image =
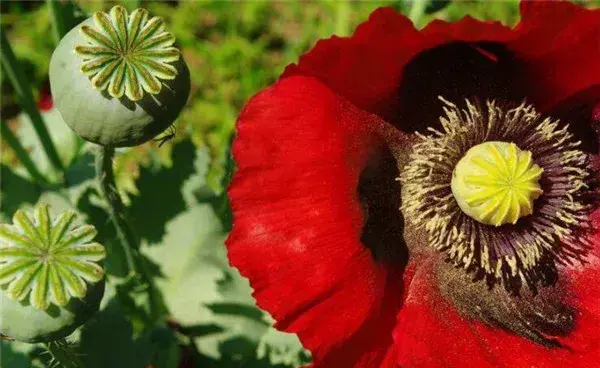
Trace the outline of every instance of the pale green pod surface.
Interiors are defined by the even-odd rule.
[[[21,302],[9,299],[5,293],[0,293],[0,333],[19,341],[31,343],[53,341],[69,336],[72,332],[88,320],[99,308],[105,289],[105,283],[102,281],[89,287],[84,299],[73,299],[64,307],[52,305],[45,311],[40,310],[31,305],[28,300]]]
[[[98,12],[71,30],[60,42],[53,54],[50,63],[50,83],[55,105],[68,125],[85,140],[105,146],[118,147],[134,146],[148,141],[169,127],[179,115],[187,100],[190,92],[190,78],[189,71],[178,49],[173,46],[175,39],[173,35],[165,30],[164,22],[158,17],[151,17],[145,9],[138,9],[130,14],[121,6],[116,6],[108,13]]]
[[[100,244],[92,241],[96,235],[95,227],[88,225],[78,226],[74,225],[76,217],[73,211],[65,211],[55,218],[51,217],[48,205],[40,204],[33,213],[27,213],[19,209],[13,217],[13,224],[0,224],[0,333],[20,341],[29,342],[46,342],[66,337],[93,315],[98,309],[104,293],[105,273],[101,263],[106,256],[105,248]]]

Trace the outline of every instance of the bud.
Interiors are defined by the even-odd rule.
[[[50,84],[55,103],[65,122],[85,140],[105,146],[115,147],[134,146],[148,141],[169,127],[179,115],[188,98],[190,90],[190,78],[189,71],[178,49],[174,47],[175,37],[166,30],[164,22],[160,17],[151,17],[146,9],[137,9],[130,14],[121,6],[114,6],[109,13],[98,12],[67,33],[56,48],[50,63]]]

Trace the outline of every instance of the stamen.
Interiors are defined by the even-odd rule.
[[[466,109],[461,110],[454,104],[441,98],[446,115],[440,118],[441,130],[430,129],[431,135],[419,135],[420,141],[413,146],[408,165],[403,169],[400,179],[404,192],[402,210],[406,219],[427,232],[430,247],[447,253],[449,260],[480,278],[484,276],[489,284],[502,283],[506,288],[517,292],[524,282],[534,291],[536,286],[556,279],[556,264],[567,264],[584,261],[590,242],[587,237],[590,231],[587,216],[597,195],[591,195],[588,183],[591,178],[586,154],[577,149],[579,142],[575,141],[566,124],[549,118],[543,119],[532,106],[523,103],[516,108],[508,109],[499,106],[493,101],[488,101],[485,109],[466,100]],[[456,188],[453,195],[453,172],[460,176],[465,188],[472,184],[480,190]],[[474,158],[477,168],[472,167],[465,171],[460,162],[464,157],[471,166]],[[512,178],[512,191],[505,188],[507,178]],[[502,142],[518,142],[518,146]],[[489,178],[481,178],[484,172]],[[490,165],[486,160],[496,163]]]

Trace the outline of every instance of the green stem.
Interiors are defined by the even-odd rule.
[[[142,1],[140,0],[123,0],[122,3],[130,10],[128,11],[132,11],[140,7]]]
[[[412,5],[409,13],[409,17],[415,26],[415,27],[420,28],[422,18],[425,13],[426,6],[427,4],[427,0],[413,0],[411,1]]]
[[[108,205],[108,211],[112,222],[116,229],[121,244],[122,244],[130,275],[136,273],[136,266],[133,254],[134,249],[138,249],[138,243],[137,239],[129,225],[126,221],[123,214],[123,205],[115,183],[113,166],[114,148],[110,147],[102,147],[96,158],[96,172],[102,194]]]
[[[47,184],[47,180],[40,172],[37,167],[33,162],[30,157],[27,151],[22,145],[16,136],[12,132],[3,118],[0,122],[0,135],[4,141],[8,142],[7,143],[15,153],[32,178],[36,180],[40,184]]]
[[[69,368],[85,368],[85,366],[76,353],[65,339],[61,339],[46,343],[45,346],[52,356],[54,361],[58,363],[60,367]]]
[[[19,98],[21,106],[25,112],[29,115],[34,128],[51,163],[57,171],[63,172],[64,168],[57,151],[51,139],[40,112],[37,107],[28,81],[6,37],[4,30],[0,31],[1,61],[5,72],[8,76]]]
[[[124,214],[124,207],[117,189],[114,174],[113,166],[114,148],[110,147],[102,147],[98,153],[96,159],[96,172],[98,180],[100,184],[101,192],[108,205],[109,216],[117,231],[117,234],[123,247],[130,276],[134,276],[139,275],[143,281],[148,285],[148,291],[150,303],[151,319],[157,318],[164,307],[160,293],[157,289],[146,261],[139,251],[140,242],[127,221]]]
[[[55,41],[57,45],[67,32],[67,22],[65,18],[64,9],[63,5],[57,0],[46,0],[50,13],[52,20],[52,25],[53,33]]]
[[[336,7],[336,15],[335,30],[335,34],[342,37],[349,36],[350,32],[350,5],[349,1],[339,1],[341,2],[334,3]]]

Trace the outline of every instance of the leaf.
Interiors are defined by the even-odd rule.
[[[67,169],[65,175],[66,181],[69,187],[75,187],[86,183],[91,184],[90,181],[95,179],[95,173],[94,164],[95,156],[90,152],[84,152],[83,154],[76,157],[71,165]]]
[[[178,368],[181,358],[181,352],[173,331],[165,327],[156,327],[150,334],[150,339],[154,353],[152,359],[152,365],[156,368]]]
[[[183,183],[195,172],[194,162],[196,155],[196,149],[190,141],[185,141],[175,146],[173,152],[173,167],[154,171],[152,167],[142,168],[137,183],[139,195],[131,197],[131,205],[128,212],[131,221],[139,236],[151,244],[160,242],[164,235],[166,223],[185,209],[186,205],[182,192]]]
[[[26,344],[11,341],[11,342],[4,340],[0,340],[0,368],[28,368],[32,365],[29,357],[25,349],[26,348]],[[17,348],[21,347],[21,349]]]
[[[219,351],[221,355],[221,359],[219,362],[220,366],[231,367],[249,366],[254,367],[273,367],[267,359],[257,359],[255,355],[256,347],[256,342],[249,339],[243,336],[235,336],[223,342],[219,345]]]
[[[233,216],[228,196],[226,190],[232,178],[235,168],[235,164],[231,153],[231,149],[229,149],[226,155],[227,159],[224,169],[224,175],[222,176],[220,184],[221,190],[219,194],[215,193],[214,189],[206,185],[198,188],[194,193],[197,200],[202,203],[209,203],[212,207],[215,213],[221,221],[224,231],[230,232],[233,222]]]
[[[199,325],[182,326],[178,326],[178,330],[185,335],[191,338],[200,337],[217,333],[223,332],[224,328],[216,324],[197,324]]]
[[[107,274],[119,277],[125,277],[127,273],[125,257],[121,244],[117,238],[116,231],[110,219],[103,206],[103,203],[96,189],[91,187],[87,187],[75,202],[78,211],[86,215],[85,222],[95,225],[98,231],[96,241],[104,245],[107,250],[107,255],[105,267]]]
[[[77,155],[82,145],[81,139],[69,128],[56,108],[46,111],[42,111],[42,116],[50,134],[52,140],[58,152],[60,159],[67,168]],[[18,117],[20,121],[19,128],[16,133],[23,146],[29,151],[29,155],[40,171],[48,177],[56,176],[51,164],[36,134],[28,114],[21,113]]]
[[[133,332],[132,326],[126,319],[118,304],[112,300],[105,309],[99,312],[89,321],[84,326],[81,331],[79,348],[84,362],[88,368],[113,367],[118,368],[122,367],[141,368],[150,363],[151,352],[149,350],[149,346],[146,341],[134,341],[132,336]]]
[[[24,204],[28,204],[32,205],[37,202],[41,194],[41,189],[37,185],[15,172],[7,166],[0,164],[0,175],[1,179],[0,184],[0,201],[2,204],[0,207],[0,213],[5,220],[10,219],[16,210],[20,208]]]
[[[196,332],[201,325],[213,332],[192,336],[200,352],[210,357],[216,358],[220,356],[219,345],[236,336],[244,336],[256,345],[269,326],[262,318],[262,312],[256,308],[248,282],[228,266],[223,242],[226,236],[222,229],[221,222],[208,204],[197,204],[181,214],[168,223],[166,235],[161,243],[144,249],[149,258],[159,263],[165,276],[158,284],[164,295],[166,303],[175,321],[182,326],[196,326]]]
[[[207,303],[205,306],[215,314],[226,315],[241,316],[258,322],[267,325],[267,324],[264,320],[264,313],[252,305],[247,305],[238,303],[226,302],[219,302],[215,303]]]
[[[272,327],[262,336],[258,346],[257,353],[257,358],[267,358],[273,364],[279,364],[296,367],[308,364],[311,360],[309,351],[303,348],[298,338],[295,334],[285,333],[277,330]]]
[[[117,300],[113,299],[85,325],[81,330],[79,346],[79,350],[82,355],[82,359],[88,368],[144,368],[151,364],[158,368],[176,368],[179,358],[176,341],[172,332],[165,327],[157,327],[137,338],[133,337],[133,326],[127,319],[125,313]]]
[[[426,14],[431,14],[439,11],[443,9],[449,5],[453,1],[451,0],[436,0],[434,1],[429,1],[426,6],[425,11]]]

